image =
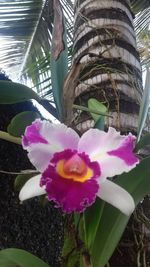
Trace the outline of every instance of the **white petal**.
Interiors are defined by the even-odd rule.
[[[110,177],[114,177],[115,175],[119,175],[123,173],[124,172],[128,172],[134,168],[138,162],[134,163],[133,165],[129,165],[127,164],[121,159],[117,157],[113,156],[109,156],[108,154],[104,154],[103,156],[98,162],[100,165],[101,172],[101,176],[99,180],[99,183],[103,182],[106,178]]]
[[[115,149],[118,148],[123,141],[125,137],[126,136],[120,135],[120,132],[117,132],[114,128],[110,127],[109,126],[108,132],[106,132],[96,129],[91,129],[84,133],[81,138],[78,145],[79,149],[79,151],[84,152],[91,156],[91,158],[95,158],[100,156],[107,152]]]
[[[118,209],[123,213],[128,216],[134,211],[135,207],[134,201],[131,195],[125,190],[121,187],[114,183],[108,180],[105,181],[105,182],[100,185],[100,187],[99,191],[97,195],[99,197],[103,200],[107,202]]]
[[[40,132],[41,136],[43,136],[45,140],[47,140],[49,144],[53,147],[53,152],[54,150],[57,152],[61,151],[65,149],[77,149],[78,144],[79,140],[79,135],[72,129],[61,123],[59,124],[50,123],[50,122],[45,120],[40,122]]]
[[[29,153],[28,155],[30,160],[35,167],[41,172],[42,172],[48,167],[50,159],[52,158],[54,153],[62,151],[65,149],[77,149],[78,144],[79,140],[79,136],[78,135],[73,129],[69,128],[63,124],[54,124],[47,121],[46,120],[42,121],[40,119],[36,119],[31,125],[26,128],[25,133],[23,137],[23,148],[27,150]]]
[[[107,133],[103,131],[96,129],[91,129],[84,134],[79,141],[78,148],[80,152],[84,152],[90,156],[91,161],[96,161],[99,163],[101,170],[101,182],[108,177],[112,177],[120,174],[124,172],[127,172],[134,168],[139,162],[138,158],[133,154],[133,149],[135,138],[132,134],[126,136],[122,135],[113,128],[110,127]]]
[[[28,156],[31,162],[36,168],[38,171],[42,172],[47,169],[48,166],[53,155],[51,147],[47,144],[37,143],[38,144],[33,144],[32,146],[28,148],[29,154],[28,152]],[[50,152],[51,150],[51,154]]]
[[[23,201],[27,199],[33,198],[33,197],[41,195],[46,194],[46,193],[43,187],[40,187],[40,181],[41,175],[36,175],[38,176],[35,176],[26,182],[24,186],[22,188],[20,192],[19,197],[20,201]]]

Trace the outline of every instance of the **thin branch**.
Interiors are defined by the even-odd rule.
[[[73,105],[73,108],[84,111],[92,113],[99,115],[113,118],[113,116],[109,115],[108,114],[96,111],[94,109],[90,109],[84,106],[77,105]]]
[[[26,170],[19,172],[10,172],[2,170],[0,170],[0,173],[4,174],[15,175],[21,175],[34,174],[39,174],[39,172],[34,170]]]

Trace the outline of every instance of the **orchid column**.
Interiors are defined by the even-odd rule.
[[[136,49],[136,42],[133,24],[133,19],[134,17],[131,11],[129,0],[76,0],[75,5],[74,37],[73,56],[73,66],[81,64],[81,68],[76,80],[77,80],[74,97],[75,103],[86,104],[88,99],[92,97],[96,98],[100,101],[105,102],[113,118],[107,118],[107,124],[115,127],[120,128],[124,131],[131,131],[136,132],[137,123],[137,119],[142,92],[142,83],[141,68],[138,53]],[[80,131],[84,131],[93,125],[93,121],[89,118],[87,114],[82,113],[76,120],[76,126]]]

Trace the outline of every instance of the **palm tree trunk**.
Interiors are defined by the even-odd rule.
[[[89,128],[94,126],[94,122],[86,112],[79,113],[74,110],[71,116],[71,107],[73,103],[80,105],[87,105],[88,99],[93,98],[106,103],[110,114],[113,118],[106,118],[106,126],[113,126],[123,132],[130,132],[136,133],[139,109],[142,95],[142,76],[139,55],[136,48],[136,41],[133,23],[134,16],[131,11],[130,6],[130,0],[76,0],[75,5],[74,33],[73,57],[71,70],[66,79],[64,85],[64,91],[63,95],[66,106],[66,122],[72,125],[82,133]],[[110,266],[130,266],[129,263],[132,263],[132,267],[136,265],[136,250],[134,259],[131,259],[133,254],[131,250],[125,248],[121,256],[119,253],[120,246],[110,261]],[[134,242],[132,237],[134,234],[130,224],[125,234],[133,244]],[[133,216],[132,220],[136,224]],[[127,241],[124,238],[122,242]],[[118,260],[116,262],[116,254]]]
[[[142,92],[142,80],[141,67],[138,53],[136,49],[136,42],[133,24],[133,15],[130,8],[130,0],[76,0],[75,5],[74,39],[73,53],[72,70],[76,67],[80,65],[80,70],[76,78],[76,82],[74,86],[74,94],[73,101],[78,104],[87,105],[88,99],[92,97],[97,98],[100,102],[105,102],[108,107],[110,115],[114,118],[107,118],[106,123],[108,126],[112,125],[124,132],[129,131],[136,132],[138,115]],[[89,116],[89,115],[83,112],[78,117],[78,113],[74,112],[73,116],[74,124],[78,130],[82,132],[93,126],[94,123]]]

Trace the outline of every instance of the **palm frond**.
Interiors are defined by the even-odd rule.
[[[148,0],[141,0],[143,1],[139,0],[131,0],[131,4],[133,12],[136,13],[143,11],[145,9],[149,8],[150,6],[150,1]]]
[[[51,45],[53,26],[53,11],[52,0],[3,0],[0,4],[0,44],[1,42],[0,51],[0,57],[1,59],[0,68],[5,69],[12,79],[16,79],[20,73],[21,78],[24,83],[28,80],[28,85],[32,86],[42,97],[46,97],[51,101],[53,101],[53,97],[51,87],[50,56]],[[141,55],[143,65],[148,65],[150,60],[149,53],[149,41],[150,7],[150,1],[146,0],[131,0],[132,11],[137,14],[134,21],[137,35],[137,42],[139,51]],[[67,31],[67,35],[68,49],[69,53],[68,57],[69,65],[71,62],[71,55],[73,39],[73,0],[60,0],[65,18]],[[145,37],[142,37],[144,33]]]
[[[142,67],[145,68],[146,66],[148,67],[150,63],[150,7],[138,13],[135,18],[134,23],[136,34],[137,40],[137,44],[138,50],[140,54]]]
[[[51,60],[50,55],[52,38],[53,24],[53,8],[51,0],[47,0],[44,7],[38,24],[31,44],[27,52],[26,57],[26,61],[23,62],[21,73],[21,78],[26,80],[33,84],[33,86],[37,91],[41,97],[46,97],[48,100],[53,101],[53,98],[51,82],[51,73],[50,68]],[[70,51],[72,46],[73,38],[73,3],[69,0],[59,0],[62,6],[63,12],[65,19],[67,34],[67,45]],[[69,52],[68,57],[69,65],[71,62],[71,57]]]
[[[10,1],[6,0],[5,1],[1,1],[0,6],[0,41],[1,45],[0,50],[0,56],[1,60],[0,67],[6,70],[9,75],[14,79],[18,74],[26,52],[27,48],[29,44],[35,28],[43,5],[43,0],[14,0]]]

